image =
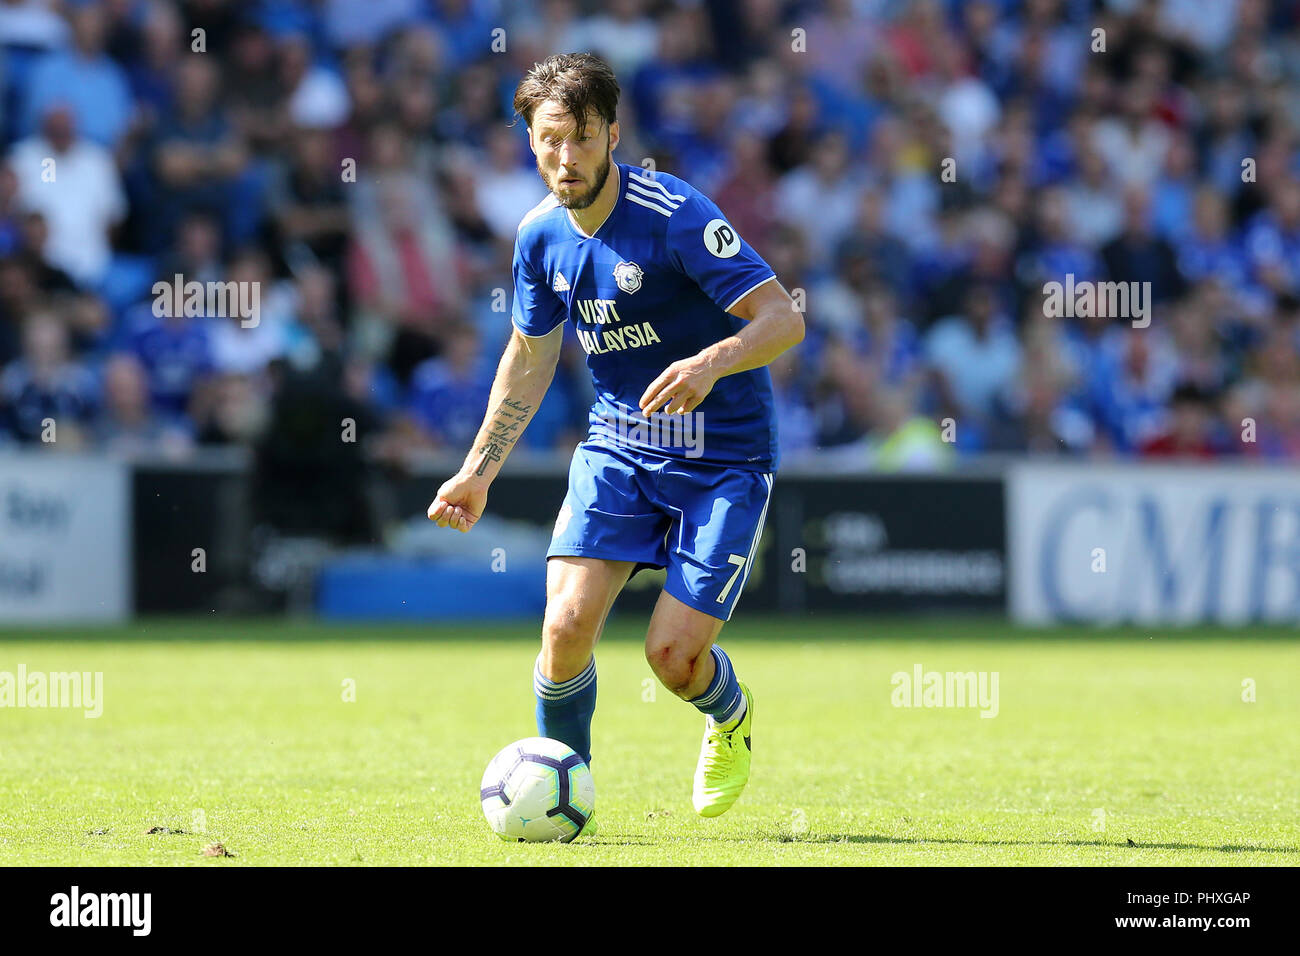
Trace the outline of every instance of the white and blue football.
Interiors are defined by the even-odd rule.
[[[561,742],[550,738],[533,737],[516,741],[500,751],[488,765],[482,779],[480,793],[482,808],[492,830],[504,840],[523,842],[570,842],[581,832],[596,809],[594,783],[589,767],[575,751]]]

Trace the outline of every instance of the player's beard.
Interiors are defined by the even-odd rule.
[[[552,192],[558,200],[560,205],[571,210],[582,210],[593,204],[603,189],[611,170],[612,163],[607,152],[601,166],[597,168],[594,181],[588,192],[580,196],[566,198],[562,196],[553,187]],[[543,181],[547,183],[547,176],[538,162],[537,167]],[[556,188],[559,185],[557,178]]]

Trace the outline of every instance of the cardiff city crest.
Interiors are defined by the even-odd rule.
[[[619,289],[629,294],[634,293],[641,288],[644,274],[642,269],[635,262],[621,261],[614,267],[613,274]]]

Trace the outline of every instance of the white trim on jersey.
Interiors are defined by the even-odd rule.
[[[512,321],[513,328],[522,336],[529,339],[542,339],[554,334],[557,329],[561,329],[566,323],[567,319],[561,319],[558,323],[545,333],[538,334],[534,335],[523,331],[517,324]]]
[[[774,477],[772,473],[766,473],[763,477],[767,485],[767,496],[758,521],[736,597],[728,612],[727,622],[729,621],[743,591],[753,565],[754,558],[762,533],[774,484]]]
[[[517,232],[534,219],[558,205],[558,199],[552,194],[550,194],[523,216],[517,230]]]
[[[626,200],[655,211],[666,217],[672,218],[672,210],[667,209],[655,202],[640,198],[629,190],[625,195]]]
[[[724,311],[729,313],[739,302],[756,289],[768,282],[774,281],[777,277],[774,275],[763,280],[751,287],[735,299]]]
[[[634,171],[629,171],[629,177],[630,181],[635,181],[658,190],[667,200],[671,200],[680,203],[687,198],[683,195],[679,195],[669,192],[661,182]]]
[[[669,200],[657,193],[642,186],[631,180],[629,180],[628,186],[629,196],[634,189],[640,195],[653,200],[667,207],[672,210],[679,208],[680,203]]]

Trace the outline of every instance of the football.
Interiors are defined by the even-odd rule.
[[[595,790],[590,768],[574,750],[557,740],[540,737],[521,739],[505,747],[489,763],[482,778],[480,794],[483,811],[492,830],[504,840],[523,842],[569,842],[581,833],[595,811]]]

